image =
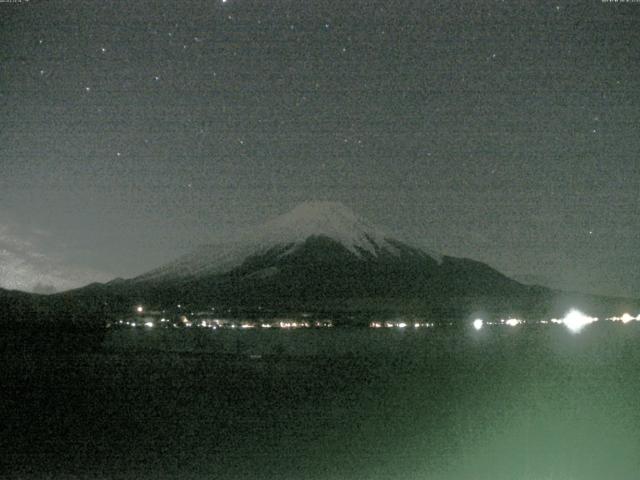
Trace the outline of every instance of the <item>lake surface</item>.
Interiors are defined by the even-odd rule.
[[[574,335],[561,326],[499,327],[478,331],[445,329],[399,330],[344,329],[210,332],[130,329],[110,332],[101,352],[69,356],[47,356],[13,353],[2,358],[1,440],[0,473],[2,478],[337,479],[556,479],[637,479],[640,466],[640,324],[595,324]]]

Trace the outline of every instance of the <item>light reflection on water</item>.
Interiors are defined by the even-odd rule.
[[[54,456],[50,464],[66,475],[80,471],[79,478],[111,478],[374,479],[496,480],[529,479],[635,479],[639,470],[640,420],[636,399],[640,398],[639,355],[640,326],[598,322],[575,335],[563,327],[521,325],[516,328],[423,329],[216,330],[128,329],[111,332],[104,353],[49,361],[38,369],[51,369],[51,381],[71,391],[51,389],[46,404],[38,404],[49,432],[24,440],[27,453]],[[24,415],[24,429],[35,428],[37,415]],[[60,454],[53,454],[45,435],[53,436]]]

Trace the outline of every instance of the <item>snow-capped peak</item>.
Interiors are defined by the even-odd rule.
[[[313,236],[325,236],[339,243],[359,257],[361,249],[375,255],[378,248],[385,248],[394,252],[396,248],[385,240],[390,236],[379,228],[355,215],[350,209],[338,202],[306,202],[299,205],[289,212],[270,221],[260,227],[257,237],[260,244],[268,245],[300,243]]]
[[[207,245],[164,266],[137,277],[137,281],[160,280],[167,278],[195,276],[224,273],[241,265],[249,256],[261,254],[278,247],[287,249],[281,255],[286,255],[294,251],[311,237],[327,237],[340,244],[361,259],[364,252],[376,257],[380,251],[399,256],[398,242],[378,227],[354,214],[350,209],[338,202],[306,202],[299,205],[289,212],[275,218],[256,228],[248,230],[236,237],[232,243]],[[423,252],[435,258],[431,253]]]

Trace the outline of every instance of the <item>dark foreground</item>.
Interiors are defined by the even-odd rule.
[[[102,351],[70,355],[9,352],[2,357],[0,413],[0,478],[103,479],[107,478],[200,479],[537,479],[637,479],[640,465],[640,325],[592,325],[576,336],[559,327],[501,329],[476,331],[317,331],[309,332],[237,332],[230,336],[197,338],[191,343],[181,340],[179,349],[171,349],[171,339],[152,332],[119,333],[137,338],[108,338]],[[268,343],[281,338],[275,346],[259,352],[261,339]]]

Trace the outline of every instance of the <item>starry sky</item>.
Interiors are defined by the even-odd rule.
[[[574,290],[638,297],[640,286],[640,4],[593,1],[532,1],[329,0],[85,1],[25,1],[0,3],[0,287],[46,292],[143,273],[203,243],[233,237],[234,232],[287,211],[305,200],[336,200],[405,239],[449,254],[481,260],[516,278]]]

